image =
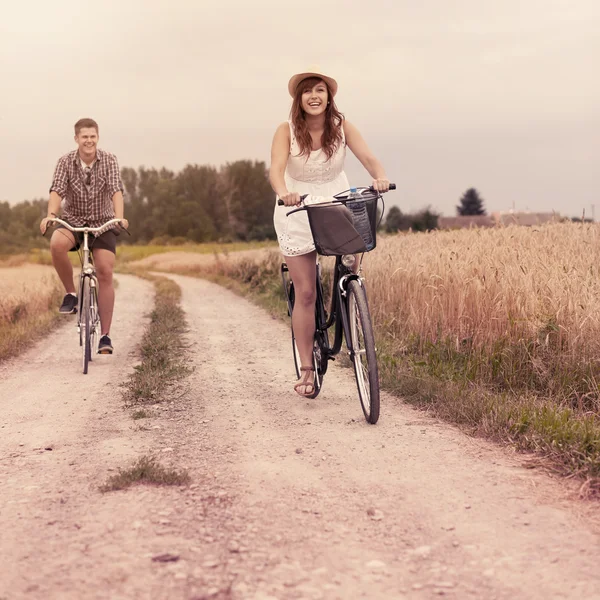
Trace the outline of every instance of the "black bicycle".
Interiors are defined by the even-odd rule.
[[[329,306],[325,305],[321,265],[317,263],[316,286],[317,294],[315,312],[316,327],[313,346],[314,392],[309,397],[316,398],[321,390],[328,363],[340,352],[344,337],[353,366],[360,400],[365,419],[373,425],[378,421],[380,413],[380,393],[375,341],[367,298],[365,282],[361,275],[360,266],[363,254],[375,249],[378,220],[377,209],[381,194],[371,187],[349,189],[324,201],[312,203],[308,196],[301,196],[302,206],[290,211],[287,216],[300,211],[307,211],[317,253],[323,256],[336,256]],[[292,315],[295,297],[293,283],[290,278],[287,263],[281,265],[282,282],[288,306],[288,315]],[[296,375],[300,379],[300,359],[292,327],[292,346]],[[328,329],[334,327],[333,343],[331,346]],[[390,190],[396,189],[395,184],[390,184]],[[359,260],[359,270],[354,268]]]

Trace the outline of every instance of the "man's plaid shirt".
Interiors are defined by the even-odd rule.
[[[74,150],[60,158],[56,167],[50,192],[55,191],[64,201],[62,218],[75,226],[83,226],[98,227],[115,216],[112,199],[114,194],[119,191],[123,192],[123,186],[116,157],[110,153],[97,148],[96,159],[91,172],[91,184],[86,186],[84,173],[78,151]]]

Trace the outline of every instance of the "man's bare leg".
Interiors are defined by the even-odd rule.
[[[52,261],[56,271],[67,293],[75,294],[76,290],[73,278],[73,268],[68,255],[69,250],[75,245],[73,233],[65,229],[58,229],[53,232],[51,239],[50,246]]]
[[[101,335],[109,335],[113,314],[115,293],[113,283],[113,273],[116,257],[114,253],[103,248],[93,249],[94,263],[98,280],[98,307],[101,324]]]

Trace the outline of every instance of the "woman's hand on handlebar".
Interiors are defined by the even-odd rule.
[[[301,198],[299,193],[295,192],[289,192],[279,197],[283,202],[285,206],[301,206]]]
[[[390,187],[390,181],[385,177],[380,178],[374,178],[372,184],[372,188],[377,191],[383,193],[389,191]]]

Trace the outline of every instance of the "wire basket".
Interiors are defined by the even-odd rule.
[[[377,213],[377,196],[371,198],[362,198],[358,200],[348,200],[346,205],[338,204],[330,206],[308,205],[306,208],[313,237],[318,254],[328,256],[369,252],[376,247]]]

